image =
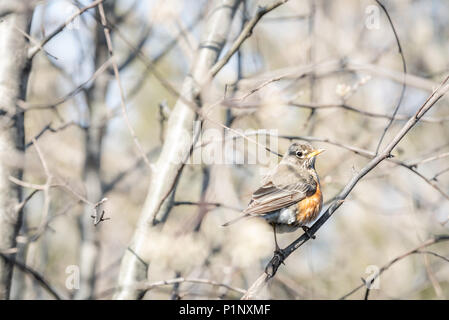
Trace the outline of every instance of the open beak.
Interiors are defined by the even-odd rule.
[[[307,157],[310,158],[314,157],[320,154],[326,150],[324,149],[319,149],[315,150],[310,153],[309,154]]]

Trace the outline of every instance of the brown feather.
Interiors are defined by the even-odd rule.
[[[263,178],[263,186],[256,190],[252,195],[251,200],[247,208],[243,211],[243,215],[223,225],[226,226],[234,223],[244,218],[256,216],[263,216],[297,204],[298,213],[297,220],[308,220],[314,218],[320,210],[322,201],[318,178],[312,163],[308,162],[310,158],[307,155],[315,151],[308,143],[303,144],[293,143],[283,157],[281,161],[276,167],[272,169],[268,175]],[[302,156],[297,153],[301,151],[307,156]]]
[[[297,174],[298,170],[293,165],[286,163],[280,163],[271,176],[266,179],[267,183],[254,192],[250,203],[243,213],[253,215],[261,215],[281,209],[297,203],[303,199],[309,194],[315,192],[316,184],[312,178],[312,183],[308,183],[308,179]]]

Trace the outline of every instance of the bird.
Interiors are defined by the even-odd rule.
[[[262,181],[262,186],[257,189],[252,195],[251,199],[247,207],[239,217],[222,225],[228,226],[245,218],[254,217],[258,217],[262,218],[272,226],[274,235],[275,247],[275,252],[280,252],[280,248],[277,241],[276,233],[292,232],[301,227],[309,237],[314,238],[314,236],[309,234],[309,229],[306,225],[316,219],[320,212],[322,207],[323,201],[319,178],[315,168],[315,163],[316,157],[324,151],[324,149],[314,149],[311,144],[305,142],[293,142],[283,156],[281,160]]]

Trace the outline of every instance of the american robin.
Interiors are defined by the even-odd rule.
[[[319,178],[315,169],[315,162],[316,156],[324,151],[323,149],[315,149],[308,143],[303,143],[294,142],[290,146],[280,162],[262,182],[263,185],[252,194],[252,198],[247,208],[243,211],[243,215],[222,225],[227,226],[236,222],[241,219],[249,217],[261,217],[271,224],[273,228],[276,251],[277,253],[280,249],[277,243],[276,232],[291,232],[296,230],[300,227],[310,236],[306,224],[314,220],[318,215],[322,206],[322,194],[320,188]]]

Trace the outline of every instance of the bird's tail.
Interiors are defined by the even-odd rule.
[[[234,219],[227,222],[222,225],[224,227],[228,226],[237,222],[241,220],[242,219],[247,218],[251,216],[248,212],[247,214],[245,214]]]

